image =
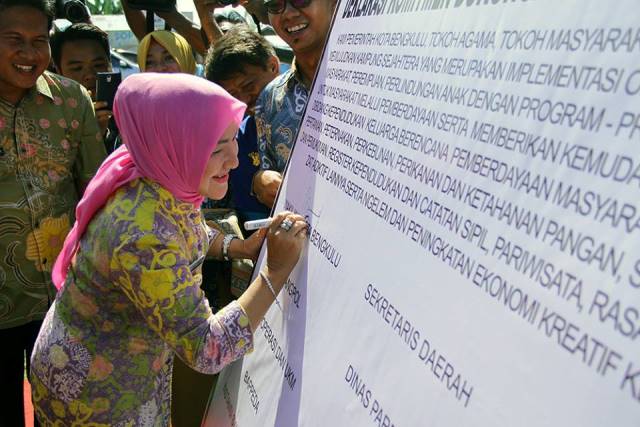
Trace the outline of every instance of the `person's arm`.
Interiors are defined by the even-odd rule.
[[[77,106],[75,109],[78,114],[68,125],[77,135],[73,137],[78,141],[78,150],[76,159],[74,165],[74,176],[79,197],[81,197],[86,187],[107,155],[92,102],[88,93],[82,86],[78,93]]]
[[[112,279],[140,312],[149,328],[163,340],[186,364],[200,372],[211,374],[218,372],[225,366],[251,350],[253,342],[249,319],[238,302],[233,302],[215,315],[211,311],[197,280],[190,269],[190,261],[177,237],[181,235],[178,224],[164,224],[164,231],[162,236],[142,232],[134,225],[130,235],[115,251],[111,263]]]
[[[278,190],[282,182],[282,174],[272,170],[259,170],[254,175],[252,182],[253,191],[256,197],[261,203],[270,208],[274,205]]]
[[[217,41],[223,34],[214,18],[214,10],[216,7],[220,7],[216,0],[194,0],[194,4],[196,8],[202,28],[206,35],[210,46]]]
[[[145,36],[147,32],[146,25],[146,17],[143,11],[134,9],[131,8],[128,3],[128,0],[121,0],[121,2],[126,20],[129,27],[139,42]]]
[[[266,265],[258,276],[237,301],[245,309],[251,325],[252,330],[256,330],[293,269],[297,263],[307,237],[308,226],[303,217],[289,212],[282,212],[274,217],[267,234],[267,258]],[[286,231],[280,227],[285,218],[291,220],[293,225],[290,230]],[[274,295],[264,277],[268,280],[273,287]]]
[[[161,236],[142,231],[145,221],[135,221],[129,229],[130,234],[114,253],[111,264],[113,281],[118,285],[140,312],[151,330],[160,336],[186,364],[200,372],[212,374],[251,350],[253,343],[253,334],[267,309],[274,300],[274,295],[255,289],[263,283],[256,280],[250,286],[251,291],[248,296],[230,304],[214,315],[211,311],[197,280],[190,269],[190,262],[183,249],[184,242],[180,242],[180,227],[165,216]],[[298,224],[299,216],[292,217],[297,222],[288,233],[279,228],[269,235],[270,261],[268,272],[275,288],[279,291],[297,261],[305,238],[293,232],[305,233],[306,223]]]
[[[203,38],[200,28],[175,9],[170,12],[158,12],[157,15],[163,19],[171,27],[178,33],[184,37],[195,51],[200,54],[205,55],[208,47]]]
[[[203,39],[200,28],[175,9],[170,12],[157,12],[156,14],[163,19],[178,33],[184,37],[196,52],[205,55],[208,47]],[[139,41],[147,34],[146,21],[146,16],[143,11],[133,9],[128,5],[127,0],[122,0],[122,4],[125,17],[130,28]]]
[[[237,238],[232,240],[229,245],[227,254],[229,259],[250,259],[255,261],[257,259],[263,241],[267,232],[266,228],[255,232],[245,240]],[[207,256],[220,260],[223,259],[223,246],[225,234],[219,232],[214,238],[212,243],[208,251]]]
[[[260,163],[260,169],[254,175],[252,182],[252,191],[260,202],[269,208],[273,207],[278,189],[282,181],[282,175],[278,172],[273,170],[275,162],[271,154],[269,144],[271,140],[271,126],[265,113],[266,108],[270,105],[270,93],[269,86],[262,91],[256,103],[255,118],[256,123],[258,152]]]

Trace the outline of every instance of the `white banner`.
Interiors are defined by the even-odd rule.
[[[637,0],[519,0],[347,0],[340,3],[277,205],[306,215],[313,226],[306,254],[279,297],[285,313],[274,304],[255,336],[255,352],[223,372],[205,422],[212,426],[617,426],[640,426],[640,29]]]

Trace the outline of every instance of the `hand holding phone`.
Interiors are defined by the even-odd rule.
[[[121,75],[119,71],[117,72],[100,72],[96,73],[96,77],[97,81],[96,86],[96,101],[103,101],[107,103],[106,109],[112,110],[114,98],[118,87],[121,81]]]

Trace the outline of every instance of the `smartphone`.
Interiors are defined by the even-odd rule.
[[[121,73],[119,72],[100,72],[96,73],[97,82],[96,85],[96,101],[104,101],[108,103],[106,109],[112,110],[114,98],[118,87],[121,82]]]

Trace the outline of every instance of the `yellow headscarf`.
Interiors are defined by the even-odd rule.
[[[164,30],[158,30],[148,34],[139,42],[137,57],[139,66],[142,72],[146,70],[146,59],[152,39],[164,47],[172,56],[176,61],[181,71],[190,74],[195,74],[196,66],[192,48],[185,38],[178,34]]]

